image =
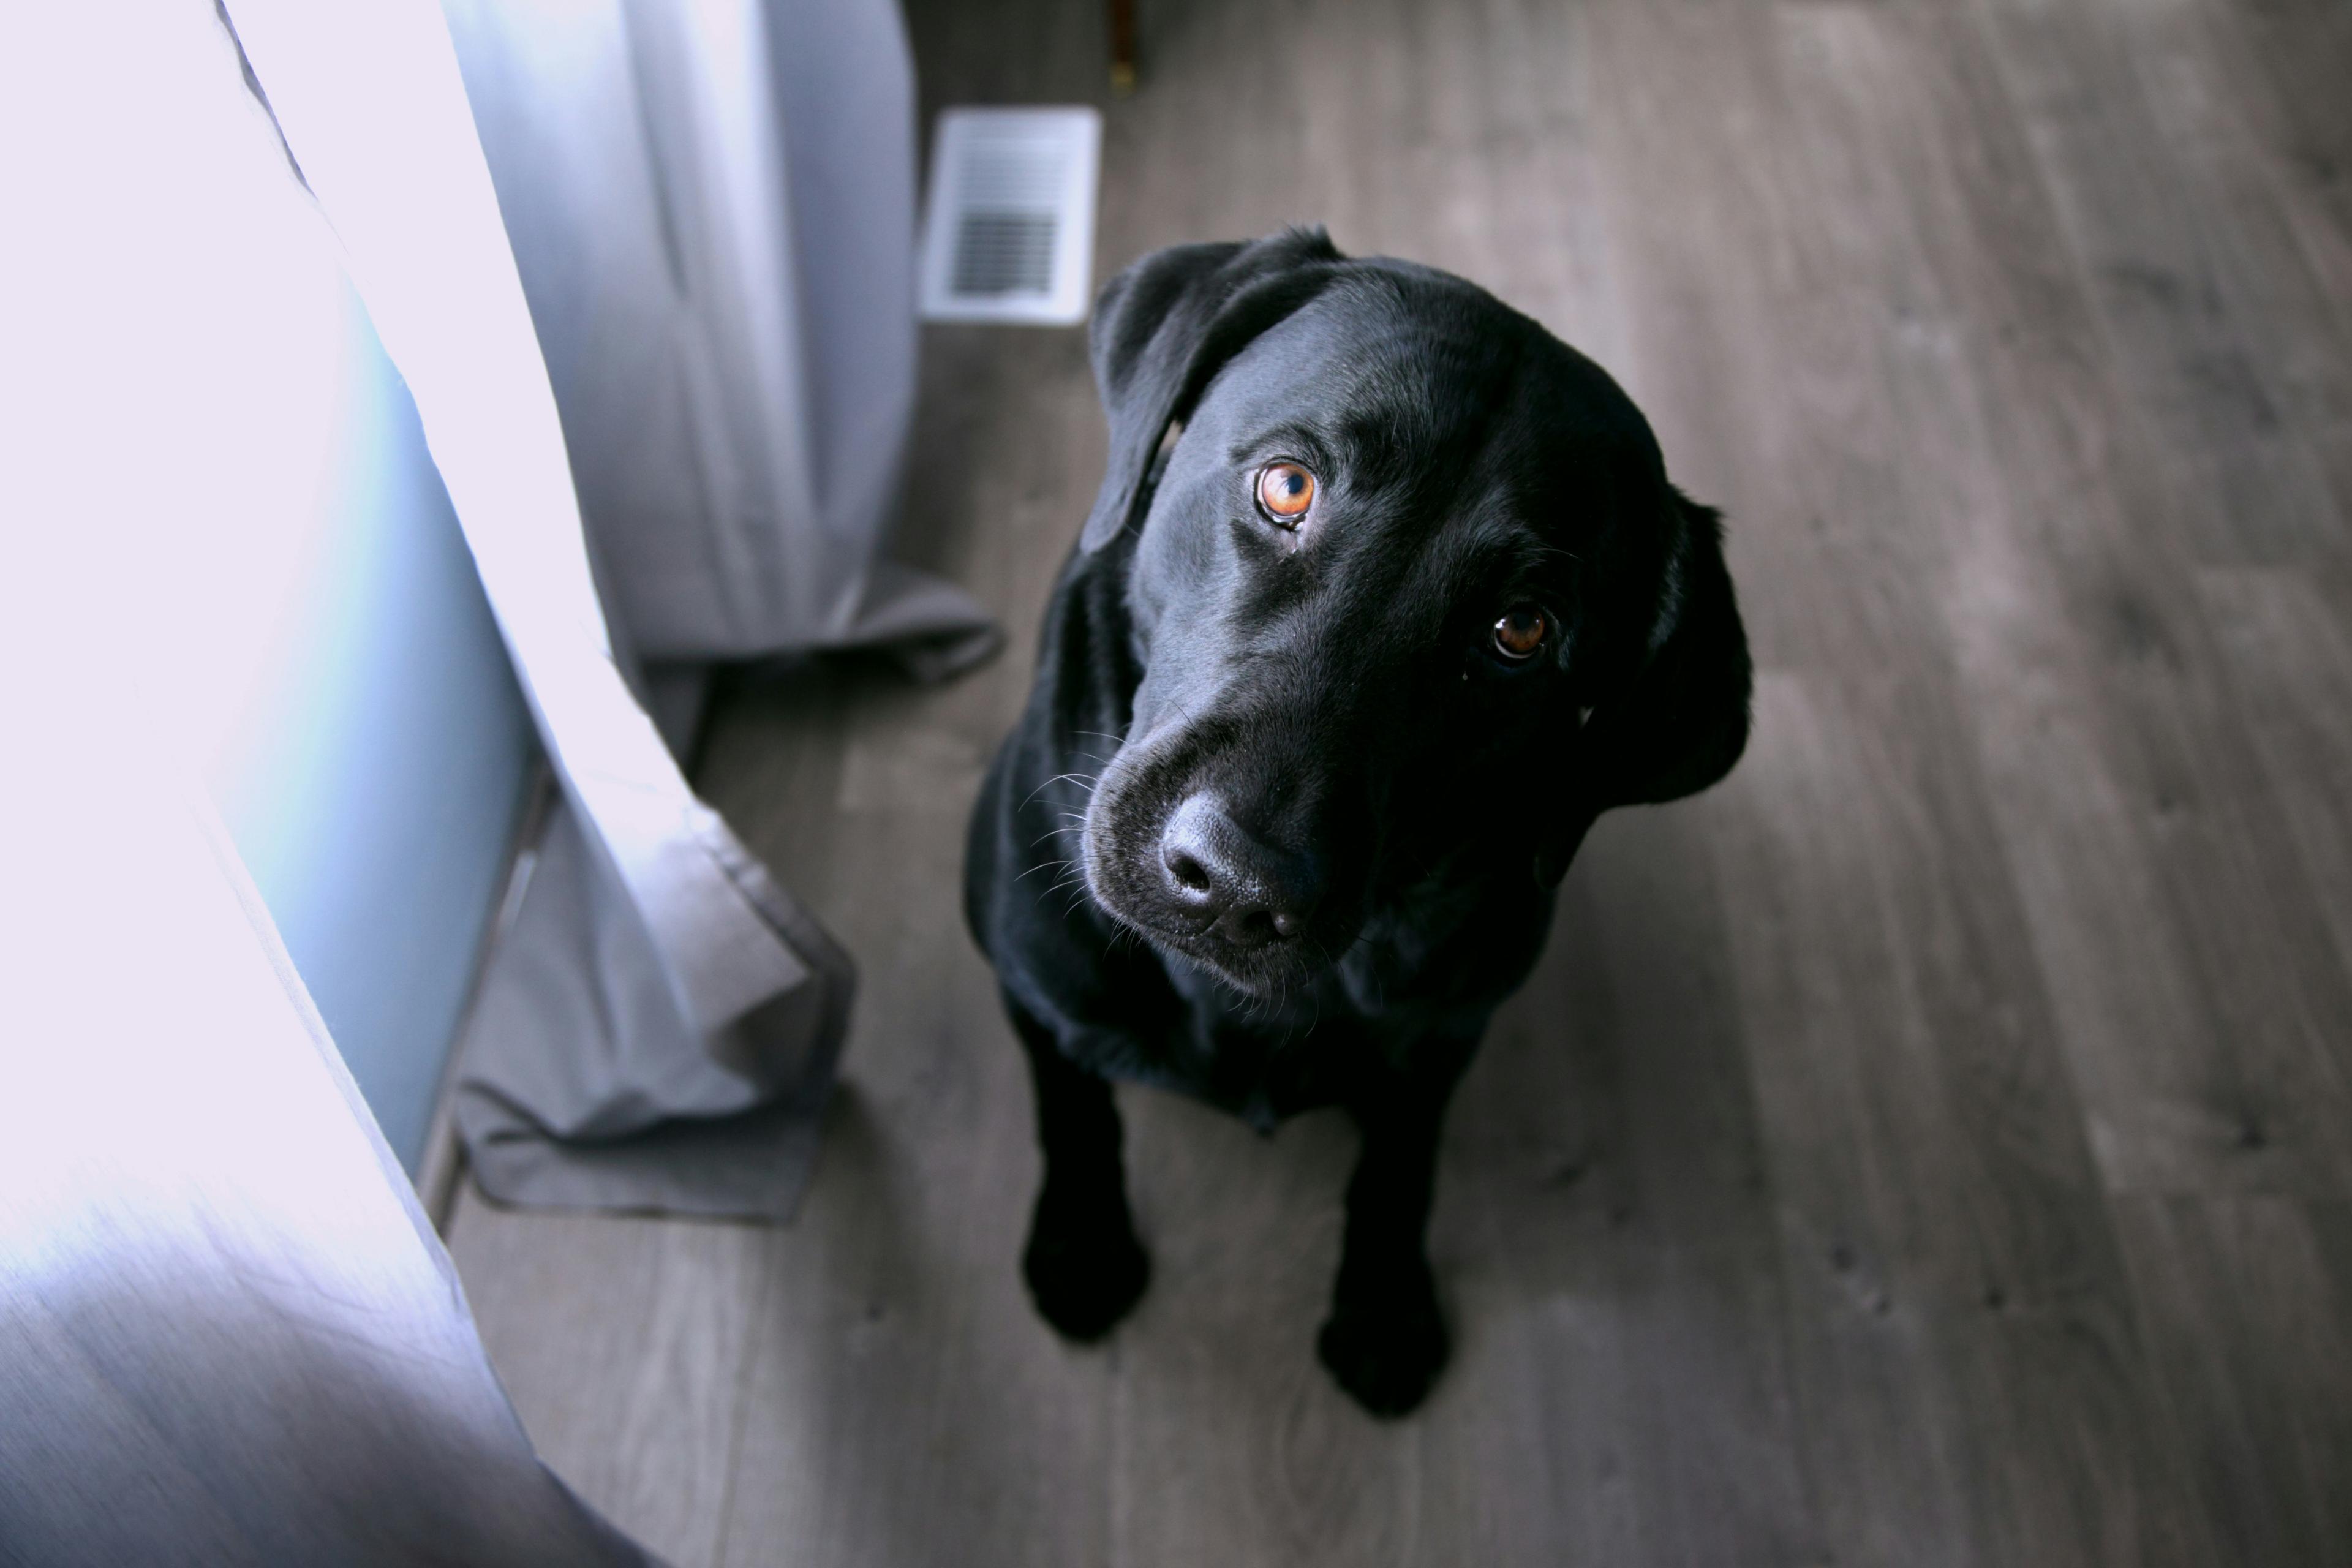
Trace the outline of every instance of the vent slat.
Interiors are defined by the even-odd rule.
[[[951,110],[942,114],[935,144],[921,263],[922,314],[931,320],[1073,323],[1083,320],[1087,306],[1100,129],[1099,114],[1090,109]]]
[[[967,212],[960,224],[952,277],[953,290],[960,295],[997,296],[1022,292],[1044,296],[1052,293],[1054,250],[1058,220],[1054,213]]]

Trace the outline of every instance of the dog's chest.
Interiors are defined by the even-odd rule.
[[[1181,1010],[1162,1035],[1158,1058],[1133,1074],[1225,1109],[1265,1131],[1299,1112],[1353,1100],[1369,1079],[1389,1078],[1415,1043],[1432,1033],[1423,1007],[1383,991],[1399,977],[1400,965],[1377,963],[1369,949],[1359,954],[1366,972],[1344,964],[1288,993],[1272,998],[1242,996],[1204,972],[1174,959],[1165,965]]]
[[[1202,994],[1188,994],[1182,977],[1171,975],[1186,1005],[1166,1037],[1165,1054],[1153,1076],[1165,1086],[1206,1100],[1268,1132],[1291,1115],[1347,1100],[1367,1073],[1386,1060],[1382,1034],[1349,1005],[1343,990],[1328,980],[1284,999],[1243,1001],[1204,984]]]

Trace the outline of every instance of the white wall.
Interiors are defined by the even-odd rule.
[[[498,896],[536,742],[452,510],[425,447],[413,404],[347,286],[338,313],[309,317],[328,354],[309,366],[307,395],[323,401],[300,419],[287,469],[307,475],[295,506],[272,505],[292,521],[278,529],[269,569],[244,574],[238,613],[253,622],[227,630],[250,648],[241,662],[246,692],[208,772],[221,811],[327,1024],[392,1145],[413,1172],[478,951]]]

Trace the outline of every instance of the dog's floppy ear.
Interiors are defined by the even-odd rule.
[[[1566,797],[1558,815],[1548,823],[1536,857],[1535,876],[1547,888],[1559,882],[1592,823],[1601,812],[1620,805],[1664,802],[1696,793],[1726,776],[1743,752],[1749,727],[1750,659],[1731,581],[1723,558],[1718,514],[1670,490],[1671,519],[1679,536],[1668,561],[1646,661],[1630,683],[1600,698],[1578,730],[1565,757]]]
[[[1177,246],[1158,251],[1130,265],[1107,287],[1097,302],[1089,334],[1092,362],[1109,426],[1109,457],[1100,491],[1081,536],[1081,549],[1090,552],[1104,547],[1129,524],[1150,465],[1169,424],[1184,418],[1215,372],[1251,341],[1322,290],[1344,261],[1321,228],[1288,230],[1255,242]]]

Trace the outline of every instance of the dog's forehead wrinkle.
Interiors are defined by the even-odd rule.
[[[1526,520],[1523,510],[1507,491],[1450,498],[1455,504],[1434,503],[1400,531],[1407,535],[1386,548],[1377,594],[1381,599],[1401,605],[1419,605],[1440,616],[1451,614],[1466,595],[1564,576],[1574,553],[1549,541]]]
[[[1263,421],[1280,416],[1286,405],[1298,400],[1330,410],[1382,409],[1390,418],[1445,427],[1492,405],[1518,374],[1518,366],[1542,331],[1479,291],[1462,286],[1399,286],[1396,279],[1374,273],[1328,291],[1255,339],[1204,388],[1203,404],[1235,403]]]

